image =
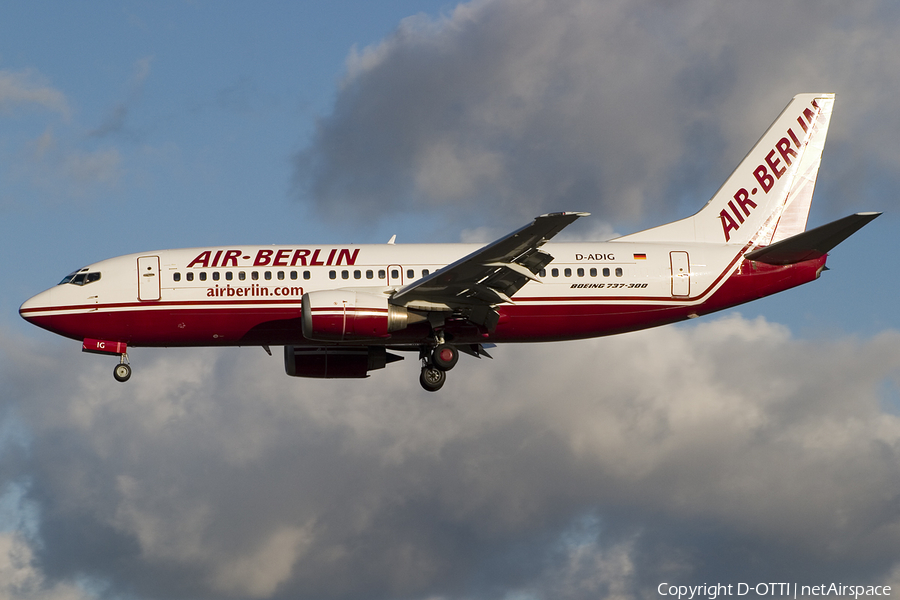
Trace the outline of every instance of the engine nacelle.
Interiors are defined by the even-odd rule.
[[[305,293],[302,298],[302,333],[306,339],[318,341],[378,340],[390,337],[390,333],[406,328],[411,321],[410,314],[406,308],[389,304],[387,296],[343,290],[324,290]],[[425,318],[414,314],[414,322]]]
[[[388,363],[400,360],[404,357],[387,353],[385,348],[381,346],[357,347],[325,347],[315,348],[284,346],[285,371],[288,375],[296,377],[325,378],[366,378],[368,371],[384,368]]]

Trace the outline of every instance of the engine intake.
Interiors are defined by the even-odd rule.
[[[285,370],[288,376],[316,378],[366,378],[368,371],[384,368],[388,363],[402,360],[402,356],[387,353],[385,348],[380,346],[358,347],[304,347],[284,346]]]
[[[389,338],[391,332],[402,330],[412,323],[424,320],[423,316],[408,311],[405,307],[390,305],[387,296],[343,290],[323,290],[304,294],[302,298],[302,332],[306,339],[317,341],[335,341],[376,340]]]

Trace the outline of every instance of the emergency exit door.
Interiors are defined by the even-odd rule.
[[[137,258],[138,266],[138,299],[141,301],[156,301],[160,300],[160,264],[158,256],[146,256]]]
[[[688,252],[682,251],[671,251],[670,256],[672,283],[672,296],[680,296],[682,297],[690,295],[690,272]]]

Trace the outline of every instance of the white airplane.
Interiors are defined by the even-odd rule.
[[[881,213],[858,213],[806,232],[806,223],[834,101],[834,94],[801,94],[791,102],[710,201],[694,216],[605,242],[547,243],[562,229],[588,212],[562,212],[538,216],[532,223],[486,246],[467,244],[393,244],[320,246],[237,246],[153,251],[107,259],[70,273],[59,284],[27,300],[19,310],[23,318],[45,329],[82,342],[83,351],[120,356],[113,375],[122,382],[131,376],[128,347],[223,346],[284,346],[285,370],[289,376],[331,378],[362,377],[401,358],[395,351],[417,351],[422,362],[420,382],[427,391],[439,390],[462,352],[476,357],[489,356],[485,349],[499,343],[571,340],[622,333],[690,319],[759,298],[817,279],[825,267],[827,252]]]

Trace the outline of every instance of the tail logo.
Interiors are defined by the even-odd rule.
[[[729,200],[727,207],[722,209],[719,215],[723,230],[725,241],[729,242],[732,231],[737,231],[758,205],[750,198],[759,193],[761,187],[763,193],[768,194],[785,173],[808,142],[820,110],[819,106],[814,99],[810,108],[805,108],[796,120],[803,132],[802,143],[792,128],[788,128],[785,134],[765,156],[764,161],[753,170],[753,175],[758,185],[749,191],[742,187],[733,196],[733,200]]]

